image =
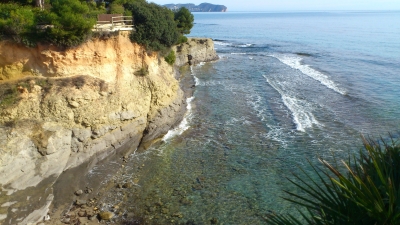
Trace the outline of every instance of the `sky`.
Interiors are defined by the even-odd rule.
[[[197,5],[204,2],[221,5],[225,5],[228,9],[228,11],[273,11],[296,10],[400,10],[400,0],[205,0],[148,0],[148,2],[153,2],[161,5],[173,3],[175,4],[182,3],[193,3]]]

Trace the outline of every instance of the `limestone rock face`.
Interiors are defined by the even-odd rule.
[[[215,51],[214,44],[212,40],[207,38],[188,38],[188,42],[179,45],[174,47],[175,52],[177,53],[176,60],[176,65],[181,66],[188,64],[196,64],[201,62],[205,62],[217,60],[218,56]]]
[[[40,45],[35,48],[29,48],[9,42],[0,42],[0,100],[9,99],[0,103],[0,224],[18,224],[20,220],[29,223],[39,222],[47,213],[48,207],[53,199],[53,185],[64,171],[74,168],[91,161],[96,162],[117,152],[120,147],[129,142],[130,149],[135,149],[141,143],[149,142],[163,135],[181,120],[186,108],[186,102],[178,81],[175,77],[176,70],[155,54],[149,54],[140,46],[130,42],[128,33],[121,32],[105,39],[94,39],[78,47],[64,50],[48,45]],[[202,46],[195,46],[196,41],[192,41],[178,55],[189,53],[197,57],[192,63],[217,58],[211,52],[213,48],[212,41],[208,40]],[[141,75],[138,71],[142,68],[146,68],[149,74]],[[182,58],[177,65],[180,66],[188,62]],[[188,50],[192,46],[195,50]]]

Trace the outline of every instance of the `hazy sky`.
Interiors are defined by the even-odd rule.
[[[148,0],[148,2],[153,2],[162,5],[172,3],[190,3],[199,4],[205,2],[216,4],[224,5],[228,7],[228,11],[264,11],[287,10],[400,10],[400,0],[205,0],[155,0]]]

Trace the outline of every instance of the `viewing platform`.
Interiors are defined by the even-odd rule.
[[[121,14],[99,14],[97,18],[97,22],[93,30],[94,32],[109,31],[127,31],[134,30],[132,16],[124,16]]]

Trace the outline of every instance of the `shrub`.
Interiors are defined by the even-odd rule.
[[[20,43],[27,39],[30,33],[33,32],[35,24],[35,16],[34,12],[31,7],[26,7],[18,6],[14,4],[0,4],[0,32],[4,35],[10,37],[17,42]]]
[[[2,85],[0,88],[0,108],[6,108],[16,103],[19,99],[19,94],[17,90],[17,86],[15,85]]]
[[[171,50],[168,55],[164,57],[165,61],[170,65],[173,65],[174,64],[176,60],[176,56],[174,51],[172,50]]]
[[[52,5],[51,12],[54,16],[52,20],[52,24],[54,25],[54,28],[48,29],[46,33],[47,41],[56,45],[65,47],[76,46],[82,43],[87,40],[91,33],[92,28],[95,23],[95,19],[90,19],[85,15],[89,12],[89,8],[86,4],[82,4],[79,0],[53,0]]]
[[[179,44],[186,43],[188,40],[186,36],[181,35],[179,38],[178,42],[176,43]]]
[[[110,14],[124,14],[125,9],[124,8],[122,4],[112,3],[111,3],[109,7],[109,10]]]
[[[180,33],[183,34],[189,34],[192,27],[193,27],[194,23],[194,17],[192,13],[186,8],[184,7],[182,7],[174,13],[174,20],[176,21],[177,27]]]
[[[148,75],[149,72],[147,67],[142,67],[142,68],[135,72],[134,74],[138,76],[144,76]]]
[[[82,2],[78,0],[51,0],[51,9],[40,10],[39,8],[30,6],[35,1],[25,1],[21,0],[20,3],[28,6],[23,6],[16,4],[0,4],[0,36],[11,38],[17,42],[30,46],[34,45],[38,42],[46,42],[65,47],[75,46],[80,44],[85,41],[90,37],[92,28],[95,23],[95,18],[98,13],[104,13],[105,9],[102,10],[91,3]],[[50,25],[46,28],[38,28],[37,25]],[[89,6],[93,8],[89,10]],[[92,11],[92,18],[90,17]]]
[[[131,32],[131,39],[139,44],[144,45],[148,49],[154,51],[159,51],[169,47],[178,42],[179,34],[174,19],[174,13],[166,8],[153,3],[133,2],[135,3],[127,4],[126,8],[132,11],[133,17],[135,24],[136,32]]]
[[[347,173],[342,173],[334,166],[323,160],[321,160],[324,169],[317,169],[314,165],[313,168],[318,177],[317,181],[307,174],[308,180],[295,176],[299,181],[289,180],[305,193],[305,195],[299,195],[292,192],[286,192],[293,198],[284,198],[295,204],[304,208],[304,211],[299,211],[303,220],[310,224],[337,224],[390,225],[399,224],[400,218],[400,146],[392,140],[390,144],[385,143],[382,139],[381,143],[363,139],[364,143],[364,148],[360,153],[360,158],[349,159],[348,163],[343,162]],[[300,219],[290,215],[272,215],[268,221],[269,224],[279,225],[288,224],[303,224]]]

